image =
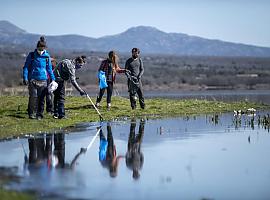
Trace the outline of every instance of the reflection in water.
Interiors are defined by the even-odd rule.
[[[126,166],[133,171],[132,177],[137,180],[140,176],[139,171],[142,167],[143,166],[144,158],[143,154],[141,151],[141,145],[144,133],[144,129],[145,121],[143,120],[140,121],[139,132],[138,134],[135,134],[136,123],[136,119],[132,119],[131,121],[130,128],[130,132],[128,140],[128,146],[126,156]]]
[[[39,199],[50,199],[53,195],[57,195],[54,199],[179,199],[269,199],[270,195],[268,187],[270,183],[269,140],[270,135],[263,127],[267,124],[270,117],[266,112],[259,112],[252,116],[243,114],[233,117],[233,113],[221,114],[214,114],[199,116],[188,116],[176,118],[148,120],[131,119],[131,121],[102,123],[103,125],[100,132],[96,132],[96,128],[90,127],[72,134],[49,134],[38,137],[26,138],[16,140],[4,141],[0,143],[0,180],[9,178],[10,174],[21,175],[19,183],[10,178],[13,185],[8,185],[9,188],[21,191],[34,191],[40,195]],[[2,167],[15,169],[5,175],[1,175]],[[91,151],[80,148],[87,145],[90,136]],[[83,153],[85,159],[81,159],[79,165],[75,165],[75,163]],[[24,174],[23,164],[29,173],[30,175]],[[21,158],[26,154],[25,161]],[[244,194],[236,191],[246,191]],[[99,134],[99,140],[95,140]]]
[[[257,118],[255,113],[253,114],[240,114],[234,115],[233,123],[235,127],[235,129],[238,129],[242,127],[242,125],[244,125],[251,128],[253,131],[255,128],[256,123],[259,127],[263,128],[269,132],[270,128],[270,115],[268,114],[264,114],[263,116],[259,115],[258,114]]]
[[[82,149],[78,152],[70,163],[66,163],[65,160],[65,135],[64,133],[60,133],[58,134],[49,134],[35,138],[30,138],[28,139],[29,151],[29,157],[25,156],[24,161],[25,159],[24,168],[25,169],[29,169],[28,173],[34,173],[38,171],[38,170],[43,171],[48,171],[52,169],[53,168],[70,169],[74,169],[77,160],[81,154],[85,153],[85,150],[81,148]],[[52,151],[52,145],[53,147],[52,139],[54,142],[54,151]]]
[[[267,129],[269,133],[270,125],[270,115],[268,114],[265,115],[262,116],[262,118],[259,114],[258,119],[258,123],[259,127],[260,125],[266,130]]]
[[[108,121],[107,126],[107,141],[104,135],[102,129],[100,132],[100,139],[99,156],[99,160],[102,166],[108,169],[111,177],[116,177],[117,175],[119,160],[124,157],[122,155],[116,156],[116,146],[115,146],[112,132],[111,127],[111,125]]]
[[[80,150],[74,157],[70,163],[66,163],[65,160],[65,134],[63,133],[59,133],[61,134],[55,134],[54,137],[54,144],[55,148],[53,154],[55,162],[53,165],[53,166],[57,168],[68,169],[74,169],[76,162],[80,156],[82,154],[86,152],[86,149],[82,148]]]
[[[25,155],[25,158],[24,169],[28,169],[28,173],[30,173],[30,175],[34,173],[38,170],[42,171],[46,171],[46,169],[50,169],[51,165],[52,157],[52,137],[53,136],[49,135],[47,137],[29,138],[28,141],[29,150],[29,154],[28,159]]]
[[[214,114],[211,119],[214,124],[217,125],[219,122],[219,118],[218,114]]]

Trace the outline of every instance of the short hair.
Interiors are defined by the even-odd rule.
[[[133,49],[132,47],[132,52],[137,52],[139,54],[140,53],[140,49],[135,47]]]
[[[82,55],[83,56],[79,56],[75,58],[75,61],[81,64],[86,63],[86,56]]]

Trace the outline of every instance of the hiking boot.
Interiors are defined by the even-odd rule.
[[[30,114],[29,117],[29,119],[36,119],[36,116],[34,114]]]
[[[54,114],[54,112],[50,111],[48,111],[47,114],[53,116]]]
[[[58,119],[69,119],[65,116],[58,116]]]
[[[36,116],[38,117],[35,119],[40,120],[42,120],[44,118],[40,116]]]
[[[107,106],[107,110],[109,111],[111,107],[111,103],[108,103]]]

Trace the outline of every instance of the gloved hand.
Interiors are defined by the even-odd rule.
[[[23,80],[23,84],[26,85],[28,85],[28,80]]]
[[[126,75],[130,75],[131,73],[129,70],[125,69],[125,73]]]
[[[81,96],[85,95],[86,97],[87,93],[86,92],[82,90],[81,92],[80,90],[80,94]]]
[[[80,151],[80,153],[86,153],[87,149],[88,148],[81,148]]]
[[[48,86],[48,92],[51,93],[57,89],[58,85],[58,83],[53,80]]]

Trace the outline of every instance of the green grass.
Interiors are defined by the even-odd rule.
[[[0,189],[0,199],[7,200],[33,200],[35,199],[34,195],[31,195],[20,192],[12,191],[8,191],[1,188]]]
[[[52,116],[45,114],[44,119],[40,121],[28,119],[27,110],[26,112],[27,107],[28,97],[18,96],[0,96],[0,138],[16,136],[23,134],[45,132],[51,132],[67,128],[68,127],[73,126],[78,123],[99,121],[99,116],[91,105],[89,99],[81,97],[67,97],[65,106],[68,119],[53,119]],[[138,105],[136,110],[131,110],[130,106],[129,99],[120,97],[112,97],[112,107],[110,111],[106,111],[106,103],[104,98],[99,109],[105,120],[111,120],[116,118],[129,117],[147,117],[151,118],[162,117],[168,117],[188,115],[213,113],[232,112],[235,110],[245,110],[252,107],[253,108],[260,109],[269,108],[269,106],[247,102],[236,102],[228,103],[216,101],[198,100],[183,100],[161,99],[146,99],[146,110],[141,110]],[[93,96],[92,98],[93,102],[95,99]]]

